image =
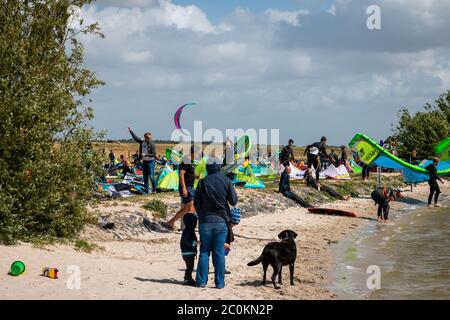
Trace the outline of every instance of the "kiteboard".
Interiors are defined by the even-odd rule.
[[[350,217],[357,217],[355,213],[348,211],[335,209],[327,208],[308,208],[308,210],[310,213],[321,214],[334,215]]]

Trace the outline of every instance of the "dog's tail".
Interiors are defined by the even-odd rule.
[[[263,258],[263,255],[262,255],[255,260],[248,263],[247,266],[253,266],[257,265],[262,262]]]

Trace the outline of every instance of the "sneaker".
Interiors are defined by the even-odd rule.
[[[193,279],[185,279],[183,283],[183,285],[190,286],[194,286],[195,288],[196,284],[196,281]]]
[[[434,207],[440,208],[442,206],[439,204],[434,204]]]

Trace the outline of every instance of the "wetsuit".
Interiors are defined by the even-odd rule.
[[[291,146],[284,146],[280,154],[279,160],[281,164],[283,164],[287,162],[290,162],[291,159],[294,159],[293,150]]]
[[[197,225],[197,216],[193,213],[187,213],[183,218],[183,222],[185,226],[181,237],[180,244],[181,251],[184,262],[185,260],[186,267],[184,279],[186,281],[192,280],[192,274],[194,267],[195,258],[197,254],[197,237],[195,233],[195,229]]]
[[[330,154],[330,156],[334,161],[334,162],[337,166],[339,162],[339,158],[337,154],[333,152],[333,153]]]
[[[377,214],[378,218],[384,218],[384,220],[388,220],[389,210],[390,208],[389,203],[389,199],[388,195],[384,193],[384,189],[382,188],[377,188],[372,192],[371,196],[372,198],[378,206],[378,209]],[[383,212],[383,217],[382,215]]]
[[[290,175],[285,172],[284,171],[281,175],[280,179],[279,188],[279,192],[281,193],[286,197],[292,200],[293,200],[302,206],[307,208],[311,207],[311,205],[307,203],[299,196],[290,190]]]
[[[326,192],[333,197],[340,199],[343,199],[343,197],[336,191],[330,187],[326,185],[321,185],[321,190],[322,190]],[[313,188],[318,189],[319,184],[318,183],[316,179],[311,175],[307,175],[305,179],[306,179],[306,185]]]
[[[341,151],[341,154],[339,156],[338,166],[343,165],[345,166],[347,162],[348,158],[347,153],[345,151]]]
[[[326,144],[322,142],[317,142],[313,144],[306,147],[305,154],[307,154],[307,160],[308,168],[314,168],[316,172],[316,180],[319,181],[319,177],[321,169],[320,159],[324,159],[324,158],[328,159],[330,158],[326,151]],[[315,150],[317,149],[318,153],[316,154],[310,153]]]
[[[441,194],[440,188],[437,181],[438,180],[442,182],[442,180],[437,174],[437,169],[433,162],[425,168],[430,172],[430,177],[428,182],[430,187],[430,193],[428,199],[428,204],[430,205],[432,201],[433,196],[434,194],[434,203],[437,204],[438,199],[440,192]]]

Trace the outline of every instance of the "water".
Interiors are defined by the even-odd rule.
[[[380,225],[375,222],[369,224],[337,247],[337,266],[332,275],[332,283],[330,289],[337,293],[339,299],[450,299],[450,198],[445,198],[442,208],[427,208],[422,205],[407,208],[393,213],[392,225]],[[378,266],[380,273],[380,289],[368,289],[367,280],[373,274],[373,270],[367,270],[369,266]],[[377,283],[372,281],[369,286]]]

